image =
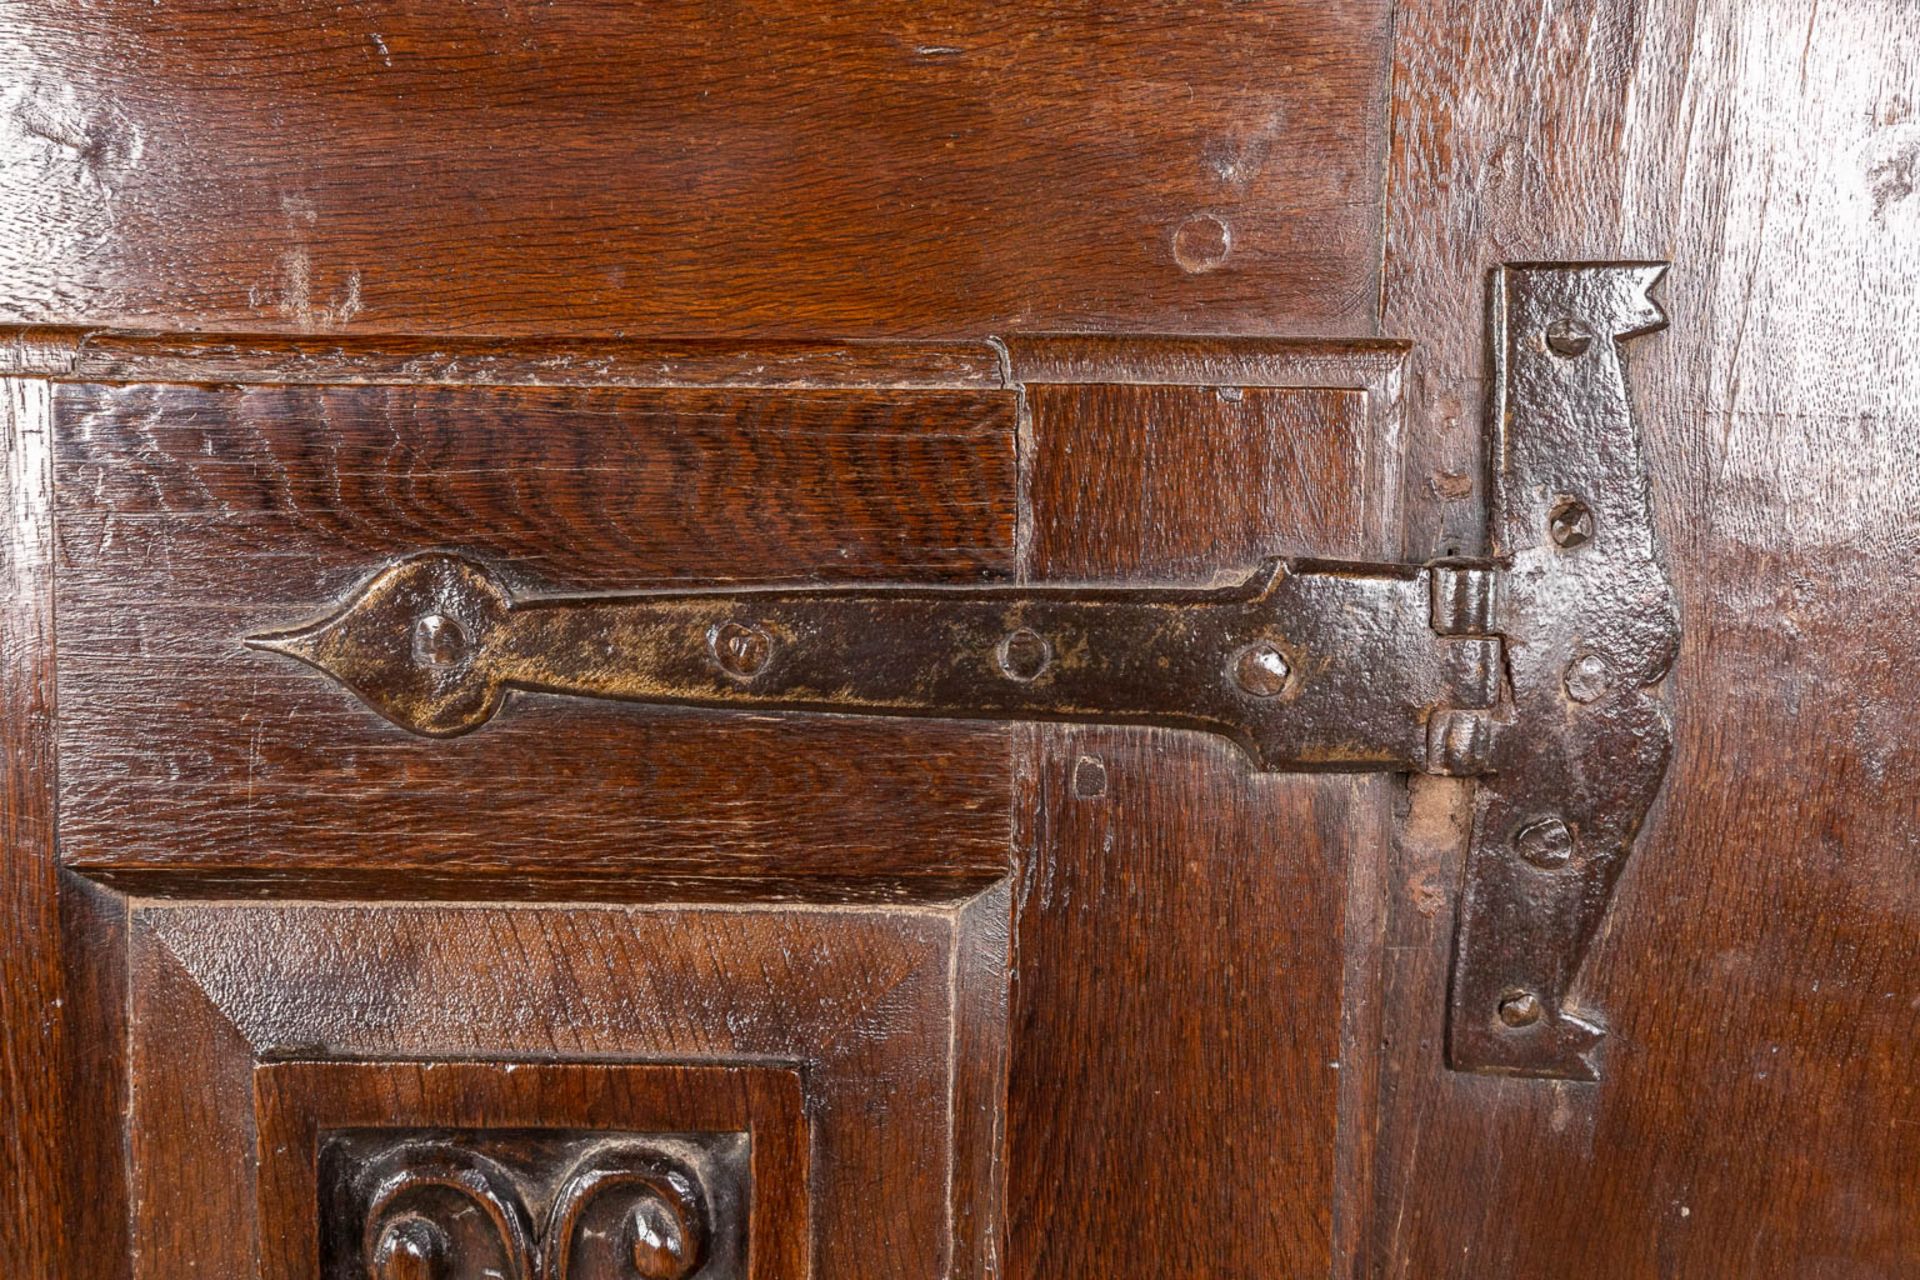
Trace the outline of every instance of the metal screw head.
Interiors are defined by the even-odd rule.
[[[1550,536],[1555,544],[1564,549],[1571,549],[1586,544],[1593,537],[1594,521],[1590,509],[1578,499],[1568,498],[1557,504],[1550,514],[1549,525]]]
[[[1039,678],[1052,662],[1053,654],[1051,645],[1045,638],[1029,628],[1019,628],[1008,634],[1000,643],[997,653],[997,661],[1003,673],[1012,679],[1025,683]]]
[[[466,658],[468,651],[468,641],[464,631],[454,619],[438,613],[431,613],[420,618],[413,629],[412,646],[415,660],[423,665],[440,668],[456,666]]]
[[[1598,654],[1589,652],[1576,657],[1566,671],[1564,682],[1568,695],[1577,702],[1585,704],[1596,701],[1608,692],[1611,682],[1611,672],[1605,659]]]
[[[1559,356],[1570,358],[1584,354],[1590,347],[1593,336],[1591,330],[1580,321],[1570,318],[1562,318],[1551,322],[1546,331],[1546,342],[1549,349]]]
[[[1272,697],[1285,690],[1291,674],[1290,664],[1279,648],[1270,642],[1260,641],[1243,648],[1233,659],[1231,670],[1234,681],[1243,691],[1257,697]]]
[[[1518,1029],[1530,1026],[1539,1021],[1544,1012],[1543,1005],[1536,995],[1530,992],[1521,991],[1503,997],[1498,1006],[1498,1017],[1506,1027]]]
[[[646,1280],[679,1280],[691,1272],[694,1260],[692,1247],[679,1214],[657,1195],[648,1194],[641,1197],[629,1214],[627,1224],[634,1275]]]
[[[760,674],[770,662],[774,646],[772,638],[762,627],[735,620],[715,625],[709,632],[708,645],[711,657],[724,673],[737,680],[748,680]]]
[[[1571,860],[1575,846],[1573,833],[1564,821],[1556,817],[1547,817],[1528,823],[1515,832],[1512,843],[1517,853],[1530,864],[1545,869],[1554,869],[1565,865]]]

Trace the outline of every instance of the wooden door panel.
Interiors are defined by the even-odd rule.
[[[671,1263],[633,1248],[695,1203],[717,1233],[694,1280],[1323,1276],[1347,1280],[1880,1280],[1920,1273],[1920,934],[1915,857],[1912,339],[1920,201],[1920,24],[1903,0],[1412,0],[983,4],[218,0],[17,0],[0,21],[0,881],[0,1257],[26,1280],[362,1280],[378,1190],[395,1185],[405,1259],[376,1280],[590,1280]],[[1269,554],[1420,561],[1487,550],[1488,273],[1508,261],[1668,260],[1665,333],[1634,342],[1629,373],[1685,642],[1661,698],[1675,719],[1673,767],[1569,995],[1606,1024],[1594,1082],[1496,1077],[1448,1068],[1446,1006],[1474,783],[1257,773],[1230,744],[1178,730],[706,711],[521,694],[472,736],[431,742],[384,720],[333,681],[241,638],[314,617],[397,557],[432,548],[483,556],[521,596],[771,584],[1220,584]],[[555,1229],[557,1206],[609,1161],[644,1177]],[[480,1196],[425,1185],[454,1168]]]
[[[1544,1087],[1446,1073],[1434,1062],[1459,866],[1453,797],[1415,793],[1390,883],[1419,887],[1390,899],[1382,1144],[1370,1274],[1418,1280],[1439,1276],[1861,1278],[1907,1276],[1920,1268],[1920,900],[1915,894],[1914,630],[1912,511],[1920,491],[1911,335],[1916,259],[1912,105],[1920,78],[1920,29],[1911,5],[1783,1],[1554,6],[1535,13],[1454,0],[1400,5],[1395,132],[1411,140],[1445,130],[1453,145],[1395,148],[1384,298],[1387,331],[1419,335],[1409,442],[1409,530],[1425,546],[1477,546],[1478,411],[1485,368],[1473,283],[1504,257],[1656,256],[1675,260],[1661,293],[1671,327],[1634,350],[1631,372],[1650,450],[1655,513],[1680,599],[1684,643],[1671,679],[1675,759],[1582,982],[1612,1022],[1597,1085]]]
[[[458,368],[400,369],[391,350],[222,344],[202,348],[221,382],[194,377],[194,346],[39,332],[16,346],[15,364],[40,371],[58,540],[63,851],[70,868],[137,899],[75,922],[76,960],[111,965],[127,928],[125,1015],[92,1031],[127,1038],[128,1250],[141,1280],[220,1271],[290,1277],[365,1265],[368,1182],[423,1162],[482,1167],[536,1251],[569,1160],[747,1135],[755,1181],[718,1231],[761,1240],[751,1205],[784,1204],[780,1243],[714,1253],[702,1275],[938,1276],[1006,1265],[1065,1275],[1147,1254],[1206,1267],[1253,1251],[1324,1269],[1332,1252],[1336,1118],[1359,1101],[1340,1078],[1346,876],[1384,820],[1385,791],[1340,780],[1263,777],[1231,745],[1169,730],[1036,731],[989,724],[710,712],[518,695],[495,724],[453,741],[415,737],[311,669],[245,647],[246,634],[306,620],[393,558],[435,546],[486,559],[528,594],[751,582],[1218,581],[1279,553],[1382,554],[1392,541],[1403,346],[1389,343],[1019,340],[990,387],[943,350],[788,351],[779,368],[828,368],[827,386],[790,386],[753,352],[600,350],[474,361],[488,386],[445,381]],[[778,1131],[805,1159],[762,1157],[753,1125],[580,1107],[677,1066],[686,1116],[730,1098],[727,1067],[789,1074],[800,1101]],[[455,1228],[403,1223],[459,1273],[516,1265],[463,1217]],[[1217,1169],[1203,1153],[1253,1121],[1267,1158]],[[1115,1195],[1180,1190],[1180,1214],[1103,1216]],[[417,901],[289,906],[184,899],[346,896]],[[1037,1257],[1007,1238],[1013,1222],[1078,1244]],[[513,1071],[574,1082],[524,1101]],[[120,1258],[103,1235],[83,1256],[108,1275]],[[1040,1108],[1008,1109],[1010,1074]],[[1010,1013],[1013,947],[1028,955]],[[1061,1212],[1081,1221],[1073,1238],[1046,1228]],[[589,909],[595,897],[663,905]]]
[[[1375,302],[1387,2],[1094,5],[708,3],[431,4],[338,12],[287,1],[241,8],[115,4],[79,8],[47,0],[9,8],[0,32],[20,94],[0,143],[9,159],[0,196],[0,262],[16,285],[11,313],[27,321],[292,331],[981,337],[1007,327],[1100,327],[1349,333],[1365,326]]]
[[[950,1195],[971,1187],[952,1175],[955,1141],[985,1142],[989,1131],[955,1123],[955,1110],[988,1101],[956,1086],[950,1056],[957,1041],[991,1061],[996,1026],[956,1026],[955,1015],[997,1014],[1004,955],[974,971],[955,968],[961,912],[828,909],[309,907],[153,905],[133,917],[131,1167],[138,1277],[181,1277],[212,1266],[229,1275],[312,1275],[298,1260],[319,1244],[316,1128],[581,1130],[608,1138],[743,1130],[754,1136],[751,1202],[783,1205],[742,1275],[883,1277],[940,1274],[950,1250]],[[744,1108],[726,1071],[693,1068],[658,1092],[634,1063],[743,1064],[787,1077],[760,1111]],[[476,1064],[436,1083],[421,1062]],[[550,1087],[511,1079],[517,1061],[535,1082],[556,1075]],[[893,1208],[876,1212],[875,1188],[883,1186]],[[989,985],[984,1001],[966,993],[976,981]]]
[[[1039,827],[1020,864],[1011,1042],[1007,1234],[1013,1275],[1047,1279],[1119,1274],[1326,1275],[1334,1264],[1336,1211],[1337,1123],[1365,1129],[1364,1096],[1344,1090],[1347,881],[1372,887],[1390,800],[1382,781],[1256,774],[1242,753],[1216,741],[1165,731],[1050,727],[1030,733]],[[1015,370],[1030,377],[1032,536],[1023,563],[1037,580],[1200,581],[1271,554],[1391,557],[1397,544],[1401,348],[1328,343],[1311,352],[1174,342],[1140,344],[1051,341],[1015,345]]]
[[[528,595],[754,581],[992,581],[1014,573],[1015,399],[1009,391],[515,388],[63,384],[54,398],[61,562],[62,753],[68,863],[122,886],[217,895],[266,886],[307,893],[672,897],[770,893],[911,897],[964,895],[1004,873],[1010,814],[1006,732],[993,726],[753,719],[518,697],[489,731],[449,743],[416,739],[305,668],[238,643],[250,633],[298,623],[330,608],[391,558],[440,546],[491,564]]]
[[[800,1073],[780,1066],[554,1064],[537,1062],[271,1062],[254,1071],[265,1275],[353,1278],[365,1273],[365,1255],[419,1258],[445,1276],[502,1275],[544,1249],[569,1275],[613,1277],[692,1266],[723,1274],[805,1275],[807,1266],[807,1129]],[[473,1214],[475,1188],[486,1208]]]

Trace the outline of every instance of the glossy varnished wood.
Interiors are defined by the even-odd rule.
[[[57,387],[62,556],[65,850],[69,863],[115,883],[210,895],[270,888],[315,893],[665,897],[765,893],[881,897],[955,896],[979,887],[1006,866],[1006,735],[995,726],[917,725],[576,706],[565,700],[521,699],[486,734],[447,744],[416,739],[305,669],[243,646],[242,637],[331,607],[373,564],[426,547],[458,549],[505,570],[527,594],[737,582],[988,581],[1011,576],[1015,490],[1014,400],[1009,393],[947,390],[671,390],[414,386],[248,387],[70,384]]]
[[[46,326],[15,328],[0,346],[0,372],[82,383],[187,382],[233,384],[446,384],[468,386],[720,387],[857,388],[1001,388],[1006,383],[1003,352],[987,341],[925,342],[772,340],[754,343],[716,339],[652,340],[385,336],[338,338],[253,333],[229,335]],[[1287,350],[1319,351],[1323,344],[1292,342],[1277,345]]]
[[[980,336],[1002,326],[1349,333],[1370,323],[1375,299],[1387,3],[1157,3],[1127,7],[772,3],[745,10],[689,2],[471,5],[452,0],[378,11],[291,0],[242,7],[34,2],[0,19],[0,64],[13,88],[0,119],[0,311],[27,321],[292,331]]]

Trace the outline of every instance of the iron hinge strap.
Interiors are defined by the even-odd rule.
[[[449,738],[476,729],[496,713],[509,690],[585,695],[660,704],[914,716],[1146,724],[1207,731],[1233,739],[1267,770],[1417,770],[1430,768],[1428,724],[1437,716],[1496,705],[1501,667],[1499,637],[1437,630],[1430,610],[1457,569],[1271,560],[1238,584],[1211,590],[1052,588],[765,590],[516,600],[488,567],[455,554],[415,556],[378,572],[340,611],[300,628],[254,636],[251,645],[296,657],[336,677],[389,720],[419,734]]]
[[[1664,773],[1670,736],[1664,711],[1649,693],[1671,665],[1679,637],[1672,592],[1657,558],[1644,459],[1629,404],[1619,342],[1665,323],[1648,292],[1665,268],[1651,264],[1507,266],[1496,273],[1492,303],[1491,560],[1402,565],[1273,559],[1236,584],[1205,590],[1074,588],[751,590],[518,599],[488,566],[456,554],[427,553],[378,570],[341,608],[314,622],[248,640],[326,671],[395,723],[425,736],[452,737],[484,725],[512,690],[706,706],[872,714],[1164,725],[1224,735],[1267,770],[1420,771],[1478,778],[1475,818],[1458,918],[1449,1028],[1449,1060],[1460,1069],[1590,1079],[1598,1025],[1573,1009],[1568,996],[1614,884]]]

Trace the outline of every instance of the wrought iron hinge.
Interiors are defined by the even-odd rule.
[[[1267,770],[1416,771],[1477,777],[1476,809],[1457,927],[1448,1052],[1457,1069],[1588,1079],[1599,1028],[1567,1008],[1567,994],[1665,770],[1670,730],[1651,692],[1674,659],[1679,632],[1671,590],[1657,557],[1643,454],[1631,414],[1619,342],[1665,323],[1648,292],[1665,268],[1654,264],[1512,265],[1497,273],[1492,301],[1491,559],[1406,565],[1275,559],[1236,585],[1210,590],[1059,588],[761,590],[517,599],[488,567],[454,554],[424,554],[377,571],[339,611],[305,626],[251,637],[249,644],[293,656],[333,676],[397,725],[442,738],[480,728],[513,689],[662,703],[892,715],[1153,724],[1225,735]]]

